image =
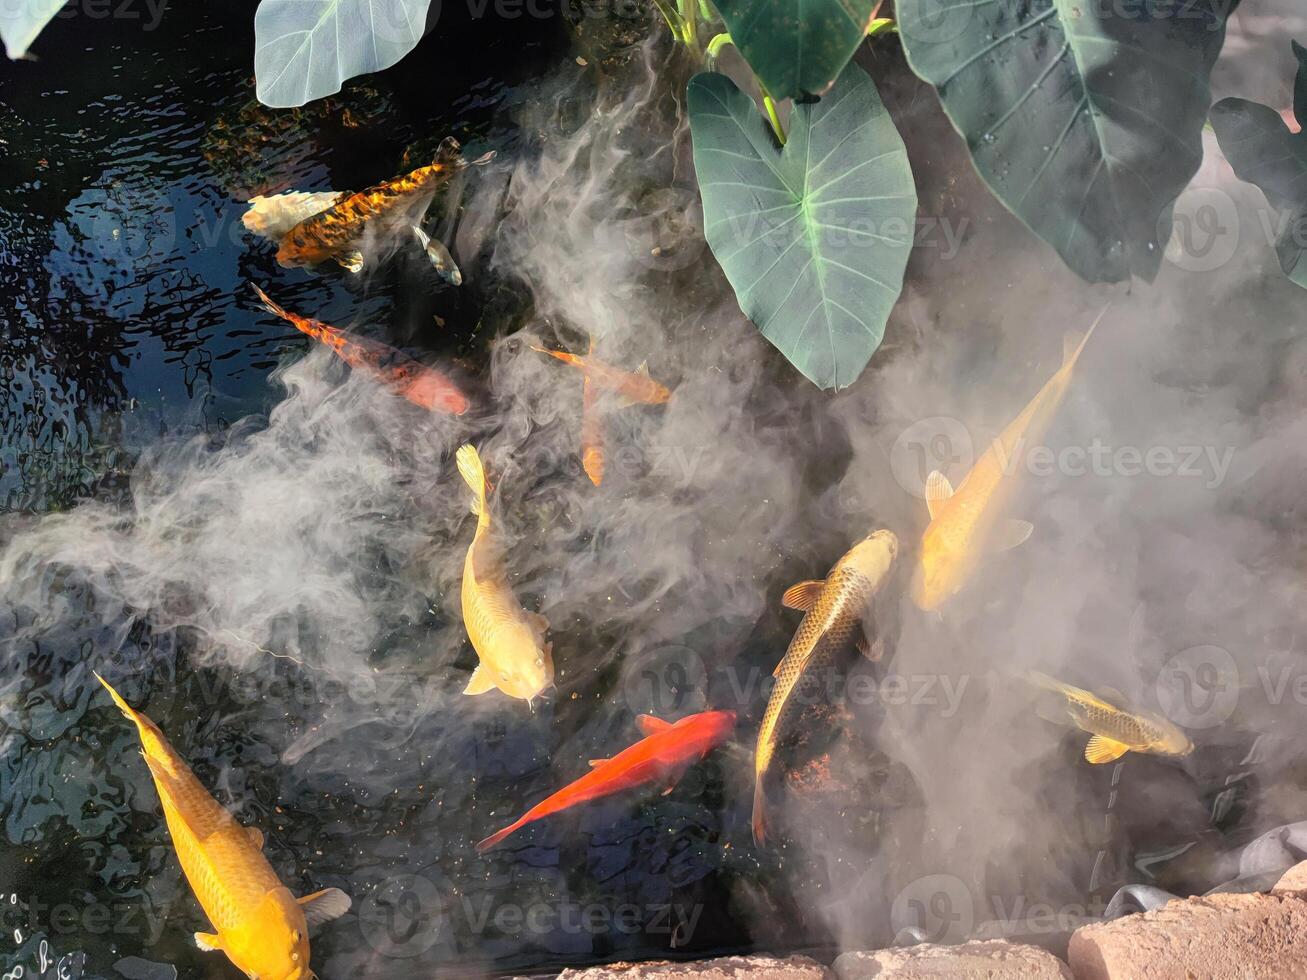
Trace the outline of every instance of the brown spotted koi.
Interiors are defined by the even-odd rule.
[[[273,314],[285,320],[307,335],[322,342],[353,368],[364,371],[412,403],[427,410],[463,415],[469,407],[469,399],[447,376],[435,369],[422,364],[386,344],[348,333],[334,326],[289,312],[276,303],[258,285],[250,284],[266,309]]]
[[[461,155],[458,141],[448,137],[441,143],[431,164],[355,193],[342,195],[333,204],[295,224],[282,238],[276,256],[283,267],[311,266],[334,260],[354,273],[362,269],[363,257],[360,247],[367,225],[376,222],[411,227],[426,210],[433,195],[468,165]]]
[[[800,582],[783,593],[782,604],[806,613],[785,654],[774,672],[775,680],[759,732],[755,757],[755,787],[752,826],[754,841],[760,846],[766,841],[766,781],[778,744],[801,700],[792,697],[802,678],[813,670],[831,665],[841,650],[854,643],[868,659],[879,660],[880,650],[867,642],[863,619],[871,610],[871,603],[889,576],[898,551],[897,537],[888,530],[877,530],[856,544],[837,562],[825,579]]]

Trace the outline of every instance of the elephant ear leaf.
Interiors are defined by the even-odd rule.
[[[1212,107],[1211,120],[1220,148],[1238,177],[1260,188],[1278,215],[1281,227],[1275,247],[1284,273],[1297,285],[1307,288],[1307,235],[1302,234],[1307,228],[1307,49],[1294,42],[1293,49],[1298,61],[1294,109],[1300,132],[1292,134],[1279,113],[1265,105],[1237,98],[1226,98]]]
[[[715,6],[730,32],[733,42],[771,95],[778,99],[820,95],[828,89],[857,50],[865,35],[877,5],[877,0],[716,0]]]
[[[1210,72],[1224,41],[1226,18],[1236,5],[1228,0],[1185,0],[1184,4],[1146,2],[1129,5],[1062,0],[962,0],[941,7],[940,0],[899,0],[896,9],[902,42],[912,69],[937,89],[945,111],[967,144],[977,171],[1005,206],[1055,249],[1072,270],[1089,282],[1118,282],[1137,276],[1150,282],[1156,275],[1171,231],[1173,203],[1196,172],[1202,160],[1201,134],[1210,104]]]
[[[31,44],[46,25],[64,7],[64,0],[23,0],[0,4],[0,37],[3,41],[8,58],[15,59],[23,57]]]
[[[422,38],[430,0],[262,0],[255,14],[255,59],[256,93],[260,101],[273,108],[295,107],[339,91],[346,79],[392,66],[413,49]]]
[[[794,106],[787,145],[778,147],[752,99],[721,74],[699,74],[690,81],[688,100],[695,163],[704,209],[705,235],[746,316],[809,379],[824,389],[846,387],[856,379],[882,340],[886,321],[899,295],[913,237],[917,198],[904,144],[867,73],[851,63],[821,101]]]

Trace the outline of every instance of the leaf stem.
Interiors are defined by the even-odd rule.
[[[666,22],[673,35],[679,41],[686,42],[682,19],[676,8],[672,7],[668,0],[652,0]]]
[[[787,138],[777,113],[775,103],[771,95],[759,80],[759,85],[763,98],[763,103],[767,113],[768,119],[779,142],[783,146],[787,143]]]

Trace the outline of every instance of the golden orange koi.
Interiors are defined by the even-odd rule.
[[[752,827],[755,844],[762,845],[766,839],[766,779],[782,733],[797,701],[791,697],[804,674],[832,664],[836,655],[852,642],[871,660],[879,659],[879,649],[868,643],[863,624],[872,601],[888,578],[898,552],[898,539],[890,530],[877,530],[857,543],[833,566],[826,579],[800,582],[783,593],[782,602],[788,608],[803,610],[805,614],[783,658],[774,671],[775,680],[759,731],[755,757],[755,786]]]
[[[255,980],[305,980],[314,976],[310,968],[309,928],[336,919],[350,908],[349,896],[332,887],[298,899],[281,883],[262,851],[263,836],[254,828],[242,826],[209,794],[151,720],[135,710],[97,672],[96,676],[123,714],[136,725],[142,746],[142,755],[152,775],[177,856],[190,887],[217,933],[195,933],[195,944],[205,951],[222,950],[236,967]]]
[[[594,357],[592,353],[582,356],[556,350],[532,346],[532,350],[546,354],[580,369],[586,377],[602,390],[614,392],[630,403],[654,405],[666,403],[671,397],[671,390],[650,378],[647,368],[644,364],[635,372],[628,372],[610,365]],[[593,351],[593,339],[589,348]]]
[[[964,586],[988,550],[1004,550],[1024,543],[1034,528],[1028,521],[999,521],[1015,482],[1012,478],[1027,445],[1042,439],[1066,393],[1079,356],[1106,309],[1083,336],[1066,335],[1062,366],[974,464],[956,492],[942,472],[933,471],[926,480],[925,494],[930,520],[924,533],[911,592],[914,603],[923,610],[934,610]]]
[[[1185,756],[1193,751],[1193,743],[1177,726],[1165,718],[1140,712],[1132,713],[1116,706],[1089,692],[1054,679],[1038,672],[1032,672],[1027,676],[1033,684],[1059,695],[1064,701],[1067,715],[1076,726],[1092,735],[1084,751],[1085,760],[1093,764],[1102,764],[1114,761],[1129,751],[1172,756]]]
[[[396,223],[406,227],[415,224],[428,207],[432,196],[456,174],[466,168],[457,140],[448,137],[441,143],[431,164],[353,194],[343,195],[333,204],[295,224],[281,240],[276,258],[283,267],[310,266],[333,260],[356,272],[362,269],[362,254],[358,247],[370,222]]]
[[[325,344],[353,368],[365,371],[412,403],[427,410],[463,415],[469,407],[468,397],[445,375],[380,342],[350,334],[334,326],[289,312],[276,303],[257,285],[250,284],[266,309],[273,314],[289,322],[302,332]]]
[[[527,700],[528,704],[553,682],[552,645],[544,640],[549,625],[544,616],[526,611],[514,595],[491,533],[486,474],[475,446],[463,445],[455,455],[459,472],[473,493],[472,513],[478,516],[476,533],[466,555],[461,591],[462,615],[467,632],[480,661],[463,693],[475,696],[495,688],[512,697]]]

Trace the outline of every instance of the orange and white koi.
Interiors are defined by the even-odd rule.
[[[640,715],[636,720],[644,738],[608,759],[592,760],[590,771],[532,808],[516,821],[476,844],[477,852],[484,853],[524,826],[572,807],[649,783],[662,784],[664,795],[671,792],[686,769],[703,758],[731,735],[736,719],[735,711],[724,710],[697,713],[672,723],[647,715]]]
[[[612,366],[594,357],[592,353],[585,355],[577,355],[562,351],[533,346],[532,350],[548,355],[580,369],[586,378],[603,391],[613,392],[629,403],[654,405],[667,403],[671,396],[671,390],[649,376],[647,366],[642,364],[636,372],[629,372]]]
[[[440,371],[422,364],[399,351],[380,342],[355,335],[325,323],[289,312],[276,303],[258,285],[250,284],[266,309],[273,314],[285,320],[307,335],[325,344],[353,368],[366,372],[410,402],[427,410],[462,415],[469,409],[469,400],[456,384]]]
[[[207,951],[222,951],[236,967],[255,980],[307,980],[312,977],[308,929],[341,916],[350,908],[350,898],[337,888],[327,888],[297,900],[282,883],[262,852],[263,837],[256,828],[242,826],[208,793],[151,719],[131,708],[112,686],[96,673],[122,714],[135,724],[142,746],[142,755],[152,775],[179,863],[198,901],[216,932],[195,934],[196,946]]]

